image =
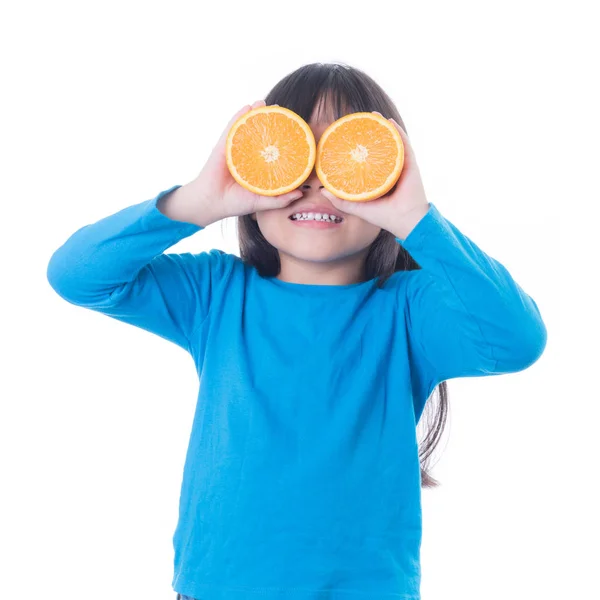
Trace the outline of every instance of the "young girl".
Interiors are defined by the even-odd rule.
[[[421,486],[435,484],[421,464],[416,429],[427,399],[448,379],[502,374],[524,370],[539,358],[546,344],[546,329],[535,301],[516,283],[504,266],[481,250],[427,200],[413,151],[396,107],[382,89],[365,73],[346,66],[312,63],[288,75],[262,100],[251,105],[279,104],[299,113],[312,127],[317,142],[330,122],[350,112],[373,111],[393,120],[406,146],[405,165],[397,185],[383,198],[364,203],[343,202],[324,190],[314,171],[298,190],[280,197],[260,197],[241,188],[230,175],[225,162],[225,139],[234,121],[251,108],[247,105],[232,117],[198,177],[185,185],[177,185],[76,231],[50,258],[47,276],[52,287],[65,300],[147,330],[181,346],[193,356],[200,379],[199,395],[184,470],[174,548],[174,588],[179,598],[209,600],[416,600],[420,599]],[[198,253],[163,253],[166,249],[210,224],[237,215],[241,258],[215,250]],[[293,215],[335,214],[343,220],[327,229]],[[444,393],[435,430],[445,417]]]

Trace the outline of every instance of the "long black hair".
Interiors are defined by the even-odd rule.
[[[336,120],[352,112],[379,112],[386,118],[393,118],[406,132],[406,128],[394,103],[381,87],[368,75],[360,70],[342,63],[315,63],[302,66],[286,76],[275,85],[265,98],[266,105],[278,104],[295,112],[308,122],[315,107],[332,106]],[[377,286],[381,287],[394,272],[420,269],[419,265],[401,245],[397,243],[392,233],[382,229],[377,238],[373,241],[367,254],[364,273],[367,280],[378,278]],[[272,277],[278,275],[280,268],[279,252],[263,236],[256,221],[248,214],[237,218],[238,239],[242,261],[255,267],[263,277]],[[444,380],[436,388],[439,394],[439,401],[433,409],[433,391],[426,403],[419,424],[424,423],[426,427],[423,439],[419,443],[419,455],[422,487],[434,487],[440,484],[428,472],[430,458],[442,435],[448,414],[447,384]]]

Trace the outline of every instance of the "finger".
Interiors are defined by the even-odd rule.
[[[225,148],[228,135],[232,127],[237,120],[243,115],[251,110],[251,105],[245,105],[244,107],[237,111],[229,121],[223,131],[216,145],[216,147],[221,153],[225,154]]]
[[[224,147],[228,134],[232,127],[239,118],[251,110],[257,108],[266,104],[264,100],[257,100],[250,105],[246,105],[236,112],[230,120],[224,130],[219,141],[219,144]]]
[[[323,189],[320,190],[321,194],[329,200],[333,202],[333,201],[337,199],[337,197],[329,191],[328,190],[323,188]]]
[[[294,191],[278,196],[268,196],[256,195],[255,200],[255,206],[256,210],[268,210],[286,207],[294,201],[303,197],[303,192],[299,190],[294,190]]]
[[[405,147],[406,154],[412,156],[414,153],[411,145],[408,136],[402,127],[392,118],[389,119],[398,131]],[[373,113],[385,118],[380,112],[376,111],[372,111]]]
[[[257,104],[255,103],[251,104],[248,104],[236,112],[230,120],[227,126],[226,131],[228,132],[232,125],[242,116],[254,108],[254,104]]]
[[[389,119],[395,126],[399,133],[403,142],[404,148],[404,158],[403,173],[410,169],[417,169],[417,163],[413,147],[412,146],[407,134],[403,129],[394,119]]]
[[[345,200],[339,198],[333,194],[328,190],[322,188],[321,194],[325,197],[331,202],[333,206],[339,210],[348,214],[356,214],[356,203]]]
[[[408,138],[408,136],[402,127],[392,118],[388,119],[392,122],[399,131],[403,138],[409,139]]]
[[[391,121],[398,131],[407,150],[407,152],[412,153],[412,148],[409,137],[408,136],[402,127],[392,118],[388,119]]]

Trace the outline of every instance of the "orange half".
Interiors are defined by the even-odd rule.
[[[345,116],[335,121],[323,132],[317,147],[316,172],[323,186],[336,196],[345,200],[359,202],[373,200],[387,193],[399,179],[404,163],[404,145],[398,131],[392,122],[374,113],[356,112]]]
[[[282,195],[299,187],[310,175],[314,167],[316,156],[316,144],[313,132],[304,119],[294,112],[286,108],[278,106],[266,106],[253,109],[240,117],[231,128],[228,134],[226,145],[226,159],[229,170],[234,179],[244,188],[261,195],[268,196]]]

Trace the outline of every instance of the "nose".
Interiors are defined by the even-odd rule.
[[[314,168],[310,175],[305,181],[299,188],[300,189],[306,192],[313,190],[318,191],[324,188],[321,182],[316,173],[316,169]]]

